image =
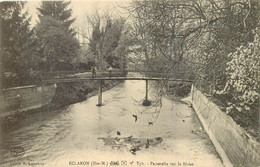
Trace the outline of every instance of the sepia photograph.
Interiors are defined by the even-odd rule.
[[[260,167],[260,16],[260,0],[70,0],[61,1],[47,0],[14,1],[0,0],[0,167],[7,167]]]

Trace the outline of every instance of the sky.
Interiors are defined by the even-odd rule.
[[[80,0],[73,0],[75,1],[71,1],[71,3],[69,7],[72,9],[72,17],[76,18],[76,19],[73,26],[74,26],[75,31],[81,31],[78,29],[80,29],[85,26],[87,26],[85,21],[84,23],[84,18],[86,18],[86,15],[92,15],[97,10],[101,13],[108,10],[112,10],[114,15],[117,16],[120,14],[125,13],[121,7],[120,9],[120,6],[124,6],[128,4],[129,4],[130,0]],[[39,7],[42,1],[36,0],[33,1],[26,1],[25,10],[27,10],[29,14],[32,18],[31,23],[32,26],[36,25],[36,24],[38,20],[38,14],[37,7]],[[125,16],[126,16],[126,14],[122,14]],[[82,43],[82,39],[78,39],[81,40]],[[84,28],[87,29],[87,27]]]
[[[75,1],[71,1],[70,7],[72,8],[73,12],[73,17],[74,17],[78,20],[79,20],[87,14],[88,15],[93,14],[93,12],[97,9],[100,11],[110,10],[114,10],[115,12],[113,13],[117,13],[121,11],[120,6],[126,5],[129,1],[130,0],[124,0],[126,1],[120,0],[122,1],[116,0],[83,0],[79,1],[77,0],[73,0]],[[25,1],[27,2],[25,8],[27,11],[28,9],[29,14],[32,15],[32,20],[33,24],[36,23],[36,22],[38,18],[37,16],[38,12],[36,8],[40,6],[41,1]]]

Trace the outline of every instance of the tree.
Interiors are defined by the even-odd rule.
[[[200,81],[203,87],[211,87],[211,92],[215,90],[223,89],[225,85],[227,77],[226,76],[225,70],[227,67],[227,63],[231,58],[227,56],[236,50],[236,48],[242,45],[253,41],[253,36],[252,31],[259,25],[258,21],[257,23],[259,10],[258,9],[257,1],[254,0],[250,1],[244,1],[240,0],[238,1],[231,0],[227,1],[210,1],[208,10],[205,11],[208,16],[209,17],[218,19],[213,25],[204,28],[206,33],[199,38],[201,42],[194,45],[194,48],[197,47],[196,51],[194,53],[201,56],[196,56],[201,58],[199,61],[204,63],[203,65],[196,67],[198,74],[199,72],[201,77]],[[212,11],[211,13],[208,11]]]
[[[71,27],[71,25],[76,19],[71,18],[72,14],[72,9],[67,9],[71,2],[57,1],[42,1],[40,8],[37,8],[39,12],[40,23],[38,23],[37,28],[37,33],[39,49],[38,52],[40,58],[42,54],[42,61],[47,68],[49,62],[49,69],[51,72],[55,70],[55,66],[57,63],[64,62],[70,64],[72,60],[76,59],[79,47],[79,43],[74,37],[76,33],[74,31]]]
[[[112,55],[117,58],[118,63],[119,67],[121,70],[125,70],[127,68],[128,56],[128,55],[132,53],[131,47],[134,45],[134,42],[131,36],[130,37],[130,32],[131,26],[125,24],[124,28],[120,36],[120,38],[118,42],[118,46],[113,50]]]
[[[252,113],[256,112],[259,103],[260,93],[260,82],[258,74],[260,70],[260,61],[259,52],[260,50],[259,35],[256,29],[255,33],[255,37],[254,41],[246,45],[242,45],[236,49],[236,51],[229,54],[230,60],[227,64],[226,74],[227,76],[227,81],[223,90],[216,93],[223,94],[227,94],[232,95],[228,102],[227,112],[228,114],[231,110],[235,110],[240,112],[244,111],[245,112],[252,112]]]
[[[205,0],[149,1],[133,1],[129,9],[135,22],[134,27],[133,36],[136,36],[137,43],[141,46],[138,53],[145,58],[146,67],[155,71],[162,71],[171,75],[184,71],[194,78],[201,87],[207,87],[211,86],[213,90],[220,86],[222,89],[225,84],[225,73],[226,63],[228,60],[227,55],[232,52],[243,43],[252,42],[253,38],[251,30],[258,26],[258,14],[259,16],[258,4],[256,0],[244,1],[246,0],[211,0],[207,1]],[[159,67],[165,67],[164,69]]]
[[[1,2],[0,11],[0,21],[1,29],[0,27],[1,33],[0,31],[1,36],[0,47],[2,56],[3,66],[3,71],[8,72],[12,72],[16,74],[20,79],[19,81],[25,81],[21,79],[25,74],[30,67],[32,56],[34,47],[33,31],[30,29],[29,24],[31,18],[29,18],[27,12],[22,13],[23,5],[24,7],[24,2],[13,1],[15,2]]]
[[[37,8],[40,13],[39,16],[40,20],[44,17],[49,16],[47,17],[51,17],[54,19],[64,23],[64,25],[69,31],[72,36],[73,36],[76,34],[72,28],[71,29],[71,24],[76,20],[73,18],[71,18],[72,14],[72,9],[67,9],[71,2],[67,1],[43,1],[41,4],[40,8]]]
[[[145,58],[145,63],[148,70],[159,71],[166,73],[173,73],[178,65],[180,65],[182,60],[188,49],[194,40],[196,36],[196,29],[201,26],[202,27],[206,25],[206,21],[202,22],[197,21],[204,18],[199,14],[198,9],[191,10],[192,6],[192,1],[134,1],[130,7],[130,11],[133,11],[132,16],[135,21],[134,23],[133,36],[136,36],[136,42],[140,45],[139,54],[140,56]]]
[[[118,48],[119,45],[121,41],[120,40],[122,36],[125,21],[122,19],[116,19],[114,20],[109,20],[109,22],[105,28],[106,33],[104,37],[104,41],[103,48],[104,57],[108,65],[119,68],[119,61],[120,57],[118,56],[125,56],[121,54],[119,54],[115,55],[114,52],[116,48]],[[123,44],[125,43],[121,43],[121,45]]]
[[[227,67],[227,63],[231,58],[227,56],[236,50],[236,48],[245,43],[253,41],[252,30],[259,26],[259,8],[257,0],[186,0],[162,1],[134,0],[127,9],[131,14],[133,21],[132,37],[135,37],[136,45],[135,55],[137,60],[143,60],[146,70],[152,71],[160,75],[156,72],[162,72],[165,78],[176,77],[194,79],[196,85],[206,93],[212,93],[216,90],[220,90],[224,88],[227,77],[225,70]],[[161,88],[168,87],[168,82],[163,82]]]
[[[41,22],[37,25],[36,29],[36,33],[38,40],[38,48],[39,48],[38,52],[39,56],[41,56],[42,61],[45,65],[45,67],[49,66],[49,71],[52,72],[55,70],[55,66],[58,62],[62,62],[71,63],[77,55],[78,49],[79,49],[79,45],[78,40],[70,35],[71,32],[67,29],[63,22],[56,20],[51,17],[41,17]]]
[[[87,53],[89,53],[89,57],[94,57],[96,64],[98,70],[102,70],[108,66],[109,65],[110,65],[116,68],[123,67],[121,66],[123,59],[125,62],[124,56],[127,56],[115,52],[116,48],[118,48],[119,44],[119,42],[125,29],[125,20],[121,19],[112,18],[112,14],[109,14],[109,12],[101,13],[97,11],[93,15],[89,16],[86,17],[86,20],[85,25],[88,24],[88,26],[83,26],[85,27],[89,27],[91,34],[89,35],[85,33],[80,34],[82,35],[89,40],[89,44],[88,42],[90,52]],[[118,57],[118,56],[122,56],[123,57]]]

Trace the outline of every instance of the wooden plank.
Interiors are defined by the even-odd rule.
[[[194,80],[179,79],[171,78],[166,78],[150,77],[98,77],[93,79],[91,78],[69,78],[57,79],[47,80],[43,80],[43,83],[54,83],[69,82],[73,82],[89,80],[146,80],[163,81],[171,81],[188,82],[193,82]]]

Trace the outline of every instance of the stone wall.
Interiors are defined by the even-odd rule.
[[[80,102],[85,100],[89,97],[97,93],[99,82],[97,81],[82,81],[78,82],[66,83],[51,84],[53,85],[37,86],[33,85],[20,87],[10,88],[3,91],[3,95],[0,98],[0,118],[3,117],[9,116],[33,109],[37,109],[43,106],[48,107],[46,108],[56,109],[67,106],[74,103]],[[102,83],[103,90],[109,89],[122,82],[120,81],[106,81]]]
[[[205,129],[217,150],[223,161],[225,166],[246,167],[260,167],[260,143],[256,142],[255,139],[245,132],[243,128],[239,127],[232,119],[232,118],[218,108],[218,106],[212,102],[195,87],[193,85],[191,90],[192,96],[192,103],[195,110]]]
[[[50,103],[55,93],[56,87],[55,83],[51,85],[40,86],[36,86],[34,85],[28,86],[18,87],[7,89],[3,91],[3,98],[2,98],[0,103],[2,104],[0,108],[0,117],[11,115],[15,112],[25,111],[26,110],[38,108]]]

